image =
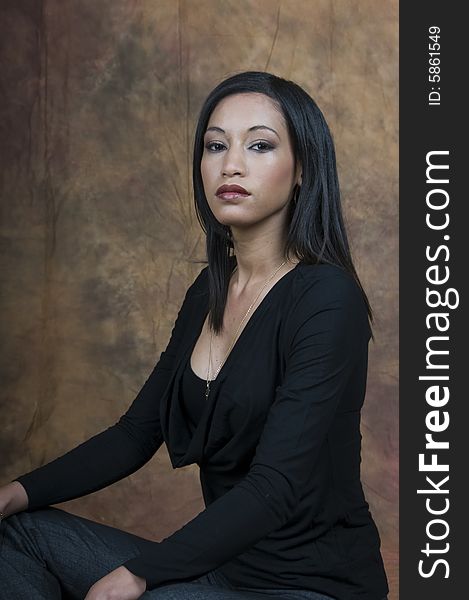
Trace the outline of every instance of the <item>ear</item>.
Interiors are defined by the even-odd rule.
[[[301,166],[302,165],[298,164],[296,170],[296,182],[300,187],[302,183],[302,171]]]

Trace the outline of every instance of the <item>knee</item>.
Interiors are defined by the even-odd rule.
[[[43,508],[31,510],[26,509],[26,510],[15,513],[6,519],[5,518],[5,523],[12,523],[19,522],[36,520],[40,520],[46,516],[53,514],[56,509],[52,507]]]
[[[55,511],[64,512],[52,507],[47,507],[45,508],[37,509],[30,511],[26,510],[13,514],[1,521],[1,529],[6,536],[8,532],[15,531],[19,532],[35,528],[40,528],[42,522],[50,522],[58,517],[58,512]]]

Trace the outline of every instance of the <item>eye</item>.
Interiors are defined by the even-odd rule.
[[[220,147],[224,147],[224,145],[218,142],[209,142],[205,144],[205,148],[211,152],[217,152],[221,149],[219,148],[212,148],[215,146]]]
[[[262,141],[258,142],[257,142],[250,147],[252,148],[255,146],[259,146],[264,147],[257,150],[260,152],[266,152],[273,149],[275,147],[274,146],[267,142]]]

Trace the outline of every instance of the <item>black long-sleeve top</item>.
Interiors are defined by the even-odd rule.
[[[168,583],[193,579],[217,567],[235,586],[312,589],[342,600],[379,600],[389,592],[381,556],[379,536],[360,483],[360,412],[365,396],[370,328],[363,296],[353,277],[340,267],[324,264],[310,265],[300,262],[271,288],[251,316],[213,383],[205,406],[188,407],[184,400],[184,376],[208,310],[208,267],[203,268],[186,293],[167,346],[137,396],[118,422],[51,462],[17,478],[27,491],[30,509],[71,500],[103,488],[131,474],[146,464],[165,441],[173,468],[196,463],[200,468],[200,479],[206,508],[173,534],[159,542],[142,539],[140,555],[123,563],[132,573],[145,578],[149,590]]]

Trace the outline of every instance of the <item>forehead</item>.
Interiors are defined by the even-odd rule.
[[[225,129],[234,128],[248,128],[254,124],[258,124],[269,125],[281,129],[286,127],[285,120],[278,105],[269,97],[260,93],[253,93],[249,92],[230,95],[224,98],[217,104],[212,113],[208,122],[207,126],[216,125]]]

